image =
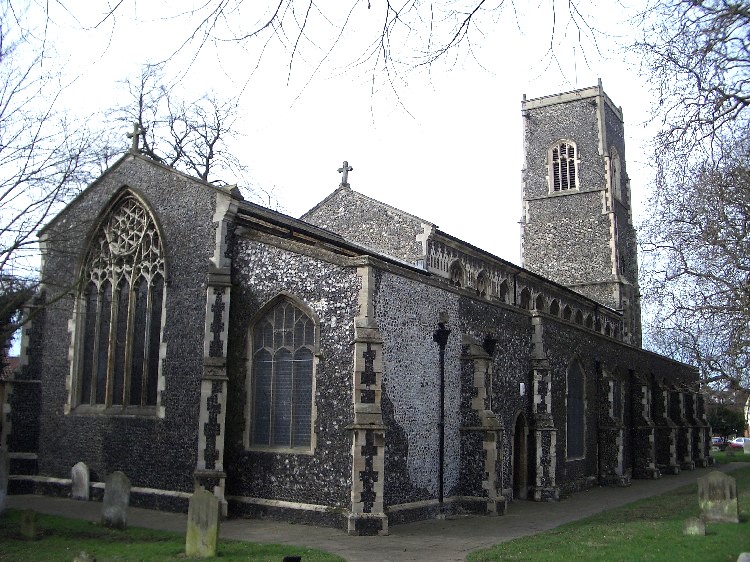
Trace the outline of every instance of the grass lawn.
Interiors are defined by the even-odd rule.
[[[685,519],[699,516],[696,484],[631,504],[537,535],[506,542],[492,548],[472,553],[468,558],[469,562],[486,561],[573,561],[577,562],[592,561],[736,561],[740,552],[750,552],[750,466],[730,473],[737,481],[740,524],[708,523],[706,537],[684,536],[682,532]]]
[[[41,514],[37,515],[37,527],[42,535],[36,540],[26,540],[22,538],[20,528],[21,511],[9,509],[0,519],[0,561],[19,561],[69,562],[83,550],[99,562],[150,561],[157,562],[190,560],[184,555],[185,543],[185,534],[136,528],[120,531],[105,528],[95,523]],[[296,555],[301,556],[303,561],[343,561],[342,558],[317,550],[294,546],[272,545],[220,540],[217,557],[209,560],[232,561],[281,561],[284,556]]]
[[[712,451],[711,456],[715,458],[716,462],[720,464],[725,464],[731,462],[750,462],[750,454],[746,454],[743,452],[736,452],[742,450],[737,450],[733,451],[729,450],[722,451],[724,452],[716,451]]]

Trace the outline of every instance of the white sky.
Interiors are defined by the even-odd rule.
[[[614,50],[614,33],[627,43],[626,10],[615,1],[599,7],[582,0],[580,9],[590,15],[589,21],[610,37],[599,36],[599,52],[589,43],[581,44],[575,29],[566,26],[564,14],[557,12],[554,51],[562,67],[548,61],[553,17],[547,3],[522,8],[515,22],[511,8],[482,20],[483,39],[476,33],[471,55],[465,49],[428,68],[399,68],[391,89],[384,71],[373,72],[373,62],[350,67],[382,25],[382,0],[350,2],[353,7],[345,33],[336,41],[340,21],[313,17],[308,28],[316,44],[302,42],[289,75],[289,54],[275,41],[268,43],[258,66],[262,41],[239,46],[230,42],[205,48],[191,64],[187,56],[194,52],[189,46],[170,62],[166,72],[183,76],[175,93],[189,100],[209,90],[227,98],[240,92],[241,140],[231,149],[252,171],[254,184],[274,193],[284,211],[298,217],[339,186],[338,169],[345,159],[355,168],[348,177],[352,188],[437,224],[443,231],[519,264],[522,149],[521,100],[594,85],[601,77],[606,93],[624,110],[628,150],[626,156],[636,215],[640,211],[650,175],[643,163],[652,129],[645,128],[651,99],[645,84]],[[60,103],[82,119],[125,98],[118,81],[139,76],[141,64],[163,60],[184,41],[191,26],[184,20],[163,20],[168,1],[123,1],[114,18],[93,29],[106,10],[93,8],[90,0],[66,0],[67,13],[54,4],[48,36],[68,77],[76,79]],[[322,1],[327,17],[346,17],[350,5],[340,8],[341,0]],[[245,22],[246,13],[228,19],[236,27]],[[419,37],[403,38],[404,45],[418,45]],[[272,4],[271,0],[257,0],[255,4]],[[183,9],[188,2],[172,2]]]

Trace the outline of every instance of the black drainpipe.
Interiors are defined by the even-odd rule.
[[[439,346],[440,391],[439,428],[439,488],[438,495],[440,516],[444,515],[444,472],[445,450],[445,430],[444,426],[445,404],[445,350],[449,336],[451,331],[445,327],[445,322],[438,322],[438,328],[433,334],[433,339]]]

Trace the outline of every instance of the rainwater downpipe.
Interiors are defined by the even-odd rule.
[[[439,404],[439,471],[438,477],[439,481],[438,499],[439,503],[439,518],[444,518],[444,475],[445,453],[445,350],[449,336],[451,331],[444,326],[447,324],[447,314],[442,312],[438,324],[438,328],[433,334],[433,339],[439,346],[440,393]]]

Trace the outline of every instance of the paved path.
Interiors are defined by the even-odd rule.
[[[690,471],[656,480],[634,480],[632,486],[625,488],[610,488],[600,487],[576,494],[560,502],[546,503],[519,501],[510,504],[506,515],[497,517],[463,516],[391,526],[389,537],[359,537],[349,536],[341,530],[255,519],[234,519],[221,522],[221,537],[256,542],[286,544],[316,548],[340,555],[350,562],[379,561],[388,562],[426,560],[438,562],[462,561],[470,551],[491,546],[498,543],[552,529],[566,523],[686,485],[716,469],[726,472],[749,466],[747,463],[732,463],[715,468]],[[84,502],[52,497],[22,495],[8,497],[8,507],[19,509],[33,509],[39,512],[95,521],[101,518],[101,504],[97,502]],[[130,508],[128,518],[129,525],[133,526],[184,532],[186,527],[186,515],[135,508]]]

